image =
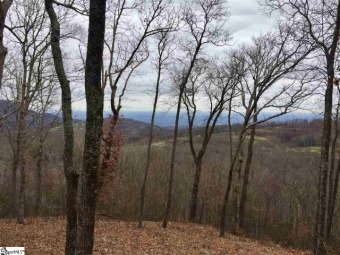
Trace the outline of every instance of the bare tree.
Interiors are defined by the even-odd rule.
[[[332,0],[333,1],[319,0],[302,0],[298,1],[286,0],[268,0],[264,2],[273,10],[279,10],[282,17],[293,24],[297,33],[301,34],[306,42],[317,46],[326,66],[326,68],[320,68],[325,77],[327,84],[325,92],[324,111],[324,118],[322,136],[318,191],[317,208],[316,212],[314,238],[313,244],[314,248],[313,253],[317,255],[326,253],[324,244],[325,230],[326,207],[328,176],[329,166],[328,168],[330,141],[331,139],[333,87],[335,79],[335,59],[340,33],[340,1]]]
[[[38,90],[41,89],[42,84],[37,73],[40,73],[36,70],[43,68],[45,54],[48,48],[47,39],[49,35],[49,31],[46,27],[45,23],[44,8],[40,1],[32,0],[32,1],[21,3],[14,3],[8,15],[9,25],[5,27],[10,31],[10,40],[20,54],[19,58],[20,64],[19,69],[14,69],[12,73],[17,82],[19,97],[19,115],[18,126],[17,153],[20,171],[20,179],[19,202],[18,215],[17,219],[18,223],[24,223],[24,213],[25,195],[26,177],[25,168],[26,160],[25,155],[27,120],[28,110]]]
[[[102,86],[104,91],[108,83],[111,90],[110,104],[113,115],[108,133],[104,137],[103,153],[100,165],[101,176],[106,176],[110,165],[109,163],[113,148],[113,134],[120,116],[120,112],[122,108],[122,103],[130,80],[136,71],[149,57],[149,52],[147,42],[148,38],[158,33],[173,30],[177,21],[175,16],[168,11],[170,1],[166,0],[148,0],[139,2],[135,1],[122,0],[114,4],[109,5],[108,11],[109,32],[106,37],[105,42],[106,49],[109,57],[106,70],[103,70]],[[130,19],[131,15],[139,13],[138,22],[133,23]],[[104,177],[99,179],[102,183]]]
[[[36,161],[36,174],[35,179],[36,185],[36,189],[35,214],[40,215],[41,208],[42,192],[42,179],[43,165],[44,147],[47,137],[51,130],[57,123],[59,119],[59,114],[55,114],[54,116],[48,112],[53,111],[53,107],[56,107],[58,102],[55,98],[58,94],[57,88],[55,80],[55,75],[51,72],[47,72],[51,75],[47,76],[45,70],[39,70],[38,77],[42,84],[41,89],[37,93],[36,99],[33,103],[33,107],[32,108],[37,116],[35,122],[38,122],[33,126],[36,126],[37,137],[38,143],[35,155]],[[51,64],[46,61],[44,67],[50,68]]]
[[[202,55],[204,46],[208,44],[217,45],[224,45],[228,39],[227,34],[223,27],[227,17],[226,12],[225,0],[195,0],[193,1],[188,1],[183,8],[183,20],[189,37],[183,46],[184,59],[180,61],[183,67],[180,71],[175,74],[174,84],[178,87],[178,97],[176,115],[172,148],[170,166],[166,208],[162,226],[166,228],[169,220],[172,198],[176,151],[179,119],[182,99],[185,88],[188,82],[192,71],[199,57]]]
[[[12,151],[12,157],[11,190],[10,197],[11,195],[10,217],[16,217],[17,211],[17,171],[19,163],[19,156],[20,148],[17,146],[19,145],[17,141],[18,135],[17,130],[18,132],[19,114],[18,104],[20,101],[20,93],[17,93],[19,88],[17,79],[14,74],[14,80],[11,70],[14,69],[21,69],[16,65],[16,61],[7,61],[5,68],[4,76],[7,78],[2,87],[1,92],[1,96],[5,101],[11,102],[4,112],[4,116],[1,120],[1,124],[0,126],[3,132],[7,139],[9,144]],[[6,113],[9,112],[9,114]]]
[[[43,168],[42,164],[44,151],[43,147],[50,129],[56,124],[59,118],[58,114],[54,115],[47,112],[54,110],[52,109],[57,103],[54,97],[59,94],[56,90],[55,81],[55,77],[51,71],[48,59],[34,71],[35,81],[40,85],[30,103],[28,112],[26,118],[27,136],[25,149],[28,148],[34,153],[34,157],[36,160],[36,177],[35,181],[36,187],[36,194],[35,212],[39,215],[42,194],[41,190],[42,184],[42,172]],[[8,83],[6,80],[3,88],[1,97],[5,99],[9,105],[10,111],[14,112],[11,116],[4,121],[1,127],[3,133],[7,138],[13,153],[12,185],[12,189],[11,193],[14,194],[12,201],[11,216],[14,216],[17,203],[16,199],[16,187],[17,183],[16,172],[19,163],[19,159],[17,154],[18,146],[18,136],[19,112],[14,110],[19,107],[17,100],[12,100],[19,97],[20,99],[21,88],[19,84]],[[7,62],[6,69],[11,68]]]
[[[145,208],[145,193],[146,191],[148,174],[150,166],[151,158],[151,152],[155,122],[155,118],[159,95],[160,97],[160,86],[162,82],[164,73],[164,69],[168,61],[175,49],[174,44],[174,37],[169,31],[159,32],[156,36],[157,44],[157,56],[155,61],[155,65],[157,72],[157,76],[154,95],[153,109],[152,112],[150,128],[149,139],[147,149],[147,153],[146,164],[144,173],[144,177],[141,190],[141,195],[139,216],[139,220],[138,227],[141,228],[143,227],[143,222],[145,211],[144,206]]]
[[[216,65],[214,65],[208,62],[196,66],[191,75],[183,94],[183,103],[187,113],[190,150],[196,166],[194,180],[192,189],[189,219],[191,222],[195,222],[196,218],[197,204],[201,174],[202,170],[203,158],[207,149],[210,140],[215,128],[216,124],[222,113],[226,108],[227,104],[234,96],[235,87],[240,76],[236,72],[239,70],[235,68],[229,68],[227,64],[223,69]],[[199,149],[196,149],[194,143],[193,130],[196,119],[196,115],[199,109],[197,105],[198,101],[203,98],[207,100],[206,105],[209,105],[209,111],[204,124],[204,130],[203,139]]]
[[[238,65],[244,66],[246,72],[240,83],[241,103],[245,110],[243,117],[244,118],[242,126],[229,168],[227,185],[222,210],[220,226],[220,235],[224,237],[227,205],[232,182],[233,174],[242,147],[246,136],[246,131],[255,125],[272,119],[287,113],[298,106],[302,100],[309,96],[310,92],[307,88],[307,81],[299,82],[294,79],[286,84],[278,87],[277,82],[290,76],[293,71],[297,71],[297,66],[312,52],[313,48],[304,47],[304,42],[299,42],[294,45],[294,36],[290,28],[286,26],[280,26],[276,34],[267,34],[253,39],[253,44],[248,47],[241,47],[238,53],[233,54],[232,58],[237,58],[234,62],[243,63]],[[243,217],[246,192],[247,181],[249,174],[249,169],[245,171],[243,194],[240,203],[240,217]],[[257,118],[258,114],[268,108],[275,109],[278,113],[271,114],[258,121]],[[246,167],[249,168],[252,160],[248,157]],[[251,149],[247,154],[252,155]],[[251,122],[252,118],[256,122]]]

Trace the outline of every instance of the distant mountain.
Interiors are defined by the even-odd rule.
[[[2,100],[0,100],[0,116],[3,116],[4,114],[8,114],[14,110],[16,108],[14,103],[10,101]]]
[[[12,101],[4,100],[0,100],[0,119],[2,116],[6,116],[6,117],[5,121],[2,121],[1,125],[7,125],[15,128],[18,117],[19,106],[16,102]],[[29,110],[27,121],[29,127],[35,127],[38,123],[39,115],[40,114],[32,110]],[[54,115],[56,114],[49,113],[45,113],[45,117],[44,115],[46,125],[53,123],[51,122],[57,122],[57,124],[60,120],[59,116]]]
[[[120,128],[121,132],[125,139],[129,141],[138,141],[148,137],[149,136],[150,128],[150,124],[143,122],[127,118],[123,118],[121,121]],[[172,130],[161,127],[155,126],[154,129],[154,136],[156,139],[159,138],[163,138],[170,137],[172,134]],[[109,120],[107,117],[104,122],[107,127],[109,124]]]
[[[157,112],[155,118],[155,124],[160,127],[167,128],[171,128],[174,126],[176,113],[172,111],[167,112]],[[276,118],[271,121],[278,122],[283,122],[296,119],[309,120],[320,118],[320,116],[315,114],[309,113],[294,112]],[[126,111],[122,113],[122,117],[146,123],[150,123],[152,112],[144,111],[145,112],[133,111]],[[205,112],[198,112],[196,115],[196,120],[194,124],[196,127],[203,126],[207,118],[208,114]],[[188,127],[186,114],[183,110],[180,116],[179,123],[180,128],[186,128]],[[232,124],[236,124],[241,123],[242,117],[238,114],[234,113],[231,118]],[[85,120],[86,116],[86,112],[82,111],[74,111],[74,117]],[[227,115],[225,112],[220,118],[217,123],[217,125],[223,125],[227,124]],[[268,112],[261,114],[258,119],[260,120],[270,116],[274,113]],[[111,112],[105,112],[103,116],[108,116]]]
[[[149,136],[150,128],[151,112],[139,112],[127,111],[122,113],[121,131],[126,141],[140,141],[147,138]],[[173,133],[172,127],[174,126],[176,113],[174,112],[157,112],[155,119],[154,137],[157,139],[162,139],[172,137]],[[10,114],[6,121],[0,124],[15,128],[18,115],[18,105],[12,101],[0,100],[0,117],[4,115]],[[288,123],[295,123],[294,120],[301,120],[309,122],[314,119],[320,119],[320,116],[309,113],[300,113],[296,112],[281,116],[268,123],[267,125],[272,125],[269,123],[281,123],[280,126],[291,125]],[[205,122],[208,114],[203,112],[198,112],[196,116],[194,135],[199,135],[203,134],[204,130],[202,126]],[[74,111],[74,121],[75,127],[78,131],[83,130],[85,126],[86,112],[82,111]],[[179,136],[187,136],[187,117],[184,111],[182,111],[179,122],[180,127]],[[220,118],[215,129],[216,133],[227,131],[227,115],[223,114]],[[39,115],[36,111],[29,111],[29,116],[27,121],[31,127],[36,126]],[[50,123],[57,118],[57,125],[61,124],[61,119],[50,112],[45,114],[46,123]],[[236,124],[241,123],[242,119],[239,114],[232,114],[232,124]],[[294,139],[300,142],[302,142],[290,134],[292,132],[287,129],[287,134],[282,134],[285,140]],[[109,112],[104,112],[104,124],[109,125]],[[267,112],[258,117],[262,119],[272,115],[273,113]],[[300,135],[302,136],[308,133],[306,128]],[[284,130],[282,127],[280,130]],[[234,129],[238,126],[237,124]]]

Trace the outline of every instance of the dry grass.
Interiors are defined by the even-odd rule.
[[[224,238],[219,238],[217,229],[207,226],[184,223],[170,223],[168,229],[162,229],[160,222],[145,222],[145,229],[137,229],[135,222],[126,222],[103,219],[97,220],[94,254],[129,254],[133,255],[146,254],[150,255],[157,254],[170,254],[174,255],[179,254],[187,255],[192,254],[217,254],[230,255],[235,254],[246,255],[285,255],[292,254],[296,255],[311,254],[307,252],[283,248],[278,245],[272,244],[262,244],[256,241],[231,235],[228,235]],[[0,244],[6,246],[25,246],[28,255],[53,254],[58,255],[63,254],[64,250],[65,226],[65,220],[53,218],[48,219],[38,218],[28,218],[25,225],[17,225],[14,220],[0,220]]]

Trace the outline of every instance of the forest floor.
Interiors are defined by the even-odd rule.
[[[285,248],[273,243],[263,243],[249,239],[228,234],[223,238],[218,237],[218,230],[209,226],[185,223],[174,223],[170,222],[168,229],[161,228],[161,223],[157,222],[145,222],[145,229],[136,229],[136,222],[127,222],[103,219],[99,219],[96,224],[95,243],[94,254],[111,254],[142,255],[140,254],[153,255],[168,254],[175,255],[179,254],[188,255],[192,254],[249,255],[298,255],[311,254],[308,252]],[[59,218],[28,218],[26,224],[22,225],[16,224],[15,220],[11,219],[0,220],[0,246],[17,247],[25,247],[27,255],[45,255],[47,254],[58,255],[63,254],[64,250],[65,228],[65,219]]]

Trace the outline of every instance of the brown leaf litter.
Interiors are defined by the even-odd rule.
[[[249,239],[228,234],[223,238],[218,238],[218,230],[210,226],[186,223],[176,223],[170,222],[168,229],[163,229],[160,222],[145,222],[145,229],[138,229],[136,222],[126,222],[104,219],[98,219],[96,225],[94,254],[98,255],[102,254],[147,255],[171,254],[172,255],[208,254],[231,255],[303,255],[312,254],[310,252],[285,248],[273,243],[265,244]],[[65,231],[66,220],[61,218],[28,218],[26,224],[22,225],[16,224],[15,220],[4,219],[0,221],[0,246],[25,246],[27,255],[59,255],[64,253]]]

